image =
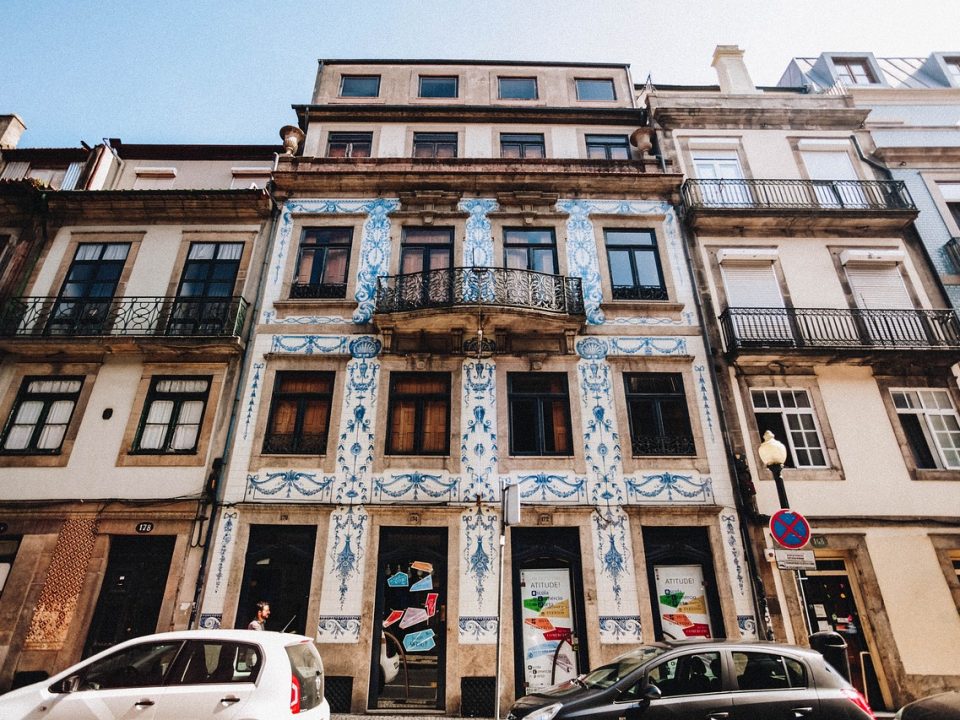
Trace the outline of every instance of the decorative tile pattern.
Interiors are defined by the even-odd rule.
[[[463,252],[463,266],[468,267],[494,267],[493,244],[490,221],[487,216],[490,212],[496,211],[498,207],[497,201],[490,199],[477,198],[462,200],[459,204],[459,209],[469,214],[466,224]]]
[[[63,647],[75,613],[97,537],[99,521],[94,518],[69,518],[64,521],[59,532],[24,643],[24,648],[28,650],[59,650]]]
[[[451,502],[456,499],[456,491],[459,484],[459,478],[446,479],[444,474],[433,474],[413,471],[406,473],[392,473],[389,480],[379,477],[374,479],[374,500],[382,500],[384,495],[393,500],[400,500],[406,502],[426,501],[443,499]]]
[[[726,533],[726,541],[728,549],[733,561],[740,593],[744,594],[744,571],[741,560],[740,553],[740,546],[735,524],[736,520],[736,516],[731,514],[721,514],[720,518]]]
[[[244,425],[243,439],[247,439],[250,427],[258,401],[258,393],[260,385],[260,379],[261,373],[265,366],[265,362],[253,363],[254,374],[252,379],[248,402],[247,403]]]
[[[526,501],[547,503],[563,501],[574,502],[581,502],[586,499],[586,478],[541,472],[516,476],[516,482],[520,487],[520,493],[521,499]]]
[[[495,479],[495,469],[498,464],[498,450],[496,416],[495,364],[491,362],[464,360],[462,367],[462,395],[463,411],[461,415],[461,467],[466,476],[462,489],[462,500],[467,501],[478,499],[491,502],[499,497],[499,486]]]
[[[342,616],[321,616],[318,622],[317,641],[330,643],[339,642],[358,642],[361,625],[361,616]]]
[[[326,552],[328,560],[325,567],[321,593],[321,607],[317,638],[319,642],[359,642],[360,622],[363,594],[363,562],[368,540],[369,517],[363,506],[340,506],[331,514]],[[357,622],[344,622],[344,617]]]
[[[754,615],[738,615],[737,619],[742,638],[747,639],[757,639],[757,625]]]
[[[706,369],[704,365],[696,365],[693,370],[698,373],[698,378],[697,382],[705,420],[709,431],[711,440],[715,441],[714,425],[710,402],[710,398],[704,373]]]
[[[199,629],[220,629],[222,625],[222,613],[205,613],[200,615]]]
[[[346,366],[347,379],[336,457],[338,475],[335,501],[339,503],[348,504],[369,502],[370,489],[367,476],[374,460],[374,425],[380,364],[374,360],[381,350],[380,341],[370,337],[360,337],[348,344],[352,358]]]
[[[479,504],[461,514],[459,549],[461,557],[459,587],[460,643],[487,644],[496,642],[496,619],[498,599],[498,581],[500,565],[500,548],[499,543],[500,515],[491,508]],[[486,620],[493,619],[492,627]]]
[[[234,538],[235,522],[240,514],[236,511],[224,510],[221,516],[220,529],[221,527],[221,535],[219,543],[217,557],[218,561],[215,576],[216,581],[214,588],[215,594],[220,592],[222,583],[227,565],[228,553],[232,548]]]
[[[459,621],[459,641],[463,644],[498,644],[497,630],[498,621],[496,616],[460,616]]]
[[[638,502],[653,500],[660,502],[695,502],[712,504],[714,500],[712,481],[711,477],[702,477],[696,478],[692,475],[684,475],[664,471],[656,474],[643,474],[639,480],[633,477],[625,478],[628,497],[635,497]]]
[[[273,335],[271,344],[270,352],[281,354],[303,354],[307,355],[320,354],[348,354],[348,336],[296,335]]]
[[[644,642],[640,617],[636,616],[599,616],[599,623],[601,643],[606,644],[631,644]]]
[[[359,261],[359,269],[355,297],[358,302],[358,307],[353,316],[354,323],[361,324],[369,322],[373,314],[375,302],[377,277],[389,273],[391,249],[389,213],[399,208],[399,202],[391,200],[379,199],[368,203],[367,207],[368,217],[364,224]]]
[[[645,356],[664,355],[672,356],[689,354],[686,337],[651,336],[649,337],[615,337],[610,340],[611,354],[628,356],[641,355]]]
[[[312,497],[326,491],[325,498],[317,498],[329,500],[330,489],[335,479],[335,476],[325,476],[318,480],[317,473],[309,473],[290,469],[285,471],[271,472],[265,472],[262,479],[259,474],[247,475],[247,487],[249,499],[256,500],[259,496],[274,496],[278,499],[287,500],[291,499]]]
[[[335,325],[352,324],[352,318],[341,316],[290,316],[282,318],[276,317],[276,311],[271,309],[263,311],[262,318],[263,324],[284,325],[282,324],[297,325]]]

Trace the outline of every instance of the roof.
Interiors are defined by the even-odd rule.
[[[816,91],[823,92],[832,90],[836,84],[832,77],[828,77],[817,67],[824,55],[829,56],[851,58],[862,57],[874,60],[888,86],[895,89],[950,88],[950,84],[929,72],[930,57],[876,57],[868,52],[859,53],[844,52],[840,53],[828,53],[815,57],[794,57],[792,62]],[[960,56],[959,53],[935,53],[941,56]],[[784,77],[789,76],[789,69]]]
[[[336,64],[351,65],[395,65],[399,66],[414,65],[482,66],[510,66],[533,67],[579,67],[602,68],[624,68],[629,67],[629,63],[603,63],[581,62],[549,61],[484,60],[472,59],[329,59],[322,58],[317,61],[322,65],[332,65]]]

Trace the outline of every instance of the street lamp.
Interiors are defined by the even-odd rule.
[[[785,445],[777,440],[772,431],[768,430],[763,433],[763,441],[758,448],[758,453],[762,462],[771,472],[774,478],[781,508],[786,509],[789,505],[782,476],[783,465],[787,458],[787,449]]]

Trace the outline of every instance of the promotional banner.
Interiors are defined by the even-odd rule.
[[[574,678],[579,674],[575,653],[571,643],[573,636],[573,605],[571,595],[569,569],[527,569],[520,572],[524,669],[527,693]]]
[[[712,631],[705,593],[702,565],[678,565],[676,566],[654,566],[656,591],[663,635],[667,639],[712,638]]]

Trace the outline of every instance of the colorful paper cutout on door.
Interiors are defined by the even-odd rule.
[[[555,617],[566,618],[570,617],[570,609],[569,600],[564,600],[547,606],[542,609],[541,615],[547,617]]]
[[[559,641],[570,639],[572,636],[572,628],[555,627],[549,631],[544,633],[544,639]]]
[[[688,617],[687,615],[681,613],[673,614],[667,613],[662,615],[663,619],[667,620],[667,621],[682,627],[689,627],[694,624]]]
[[[696,596],[687,601],[682,603],[678,607],[678,611],[689,614],[706,614],[706,605],[702,596]]]
[[[544,656],[551,655],[554,653],[558,645],[556,641],[551,641],[532,646],[527,651],[526,659],[529,660]]]
[[[387,578],[387,583],[389,587],[409,587],[409,575],[403,572],[398,572]]]
[[[438,593],[428,593],[426,601],[425,606],[428,616],[432,617],[436,611],[436,606],[438,601],[439,595]]]
[[[431,650],[436,646],[435,637],[435,632],[431,629],[408,634],[404,637],[403,644],[406,651],[411,652],[421,652]]]
[[[711,637],[709,626],[703,623],[693,623],[688,627],[684,627],[683,630],[685,636],[690,637],[700,637],[707,638]]]
[[[668,589],[659,598],[661,604],[676,608],[679,607],[684,595],[683,591],[670,592]]]
[[[411,563],[410,568],[421,571],[427,573],[433,573],[433,567],[431,563],[422,561],[416,561]]]
[[[549,596],[536,596],[538,597],[525,598],[523,601],[523,607],[528,610],[539,613],[549,601]]]
[[[429,575],[418,581],[410,587],[410,592],[415,592],[427,590],[431,590],[433,588],[432,579],[432,575]]]
[[[545,631],[549,631],[553,629],[552,623],[546,618],[537,617],[535,618],[526,618],[523,622],[539,630]]]
[[[405,611],[399,625],[400,629],[404,629],[428,620],[427,612],[424,608],[410,607],[405,610]]]
[[[393,610],[383,622],[383,627],[388,627],[393,624],[397,622],[404,615],[403,611]]]

